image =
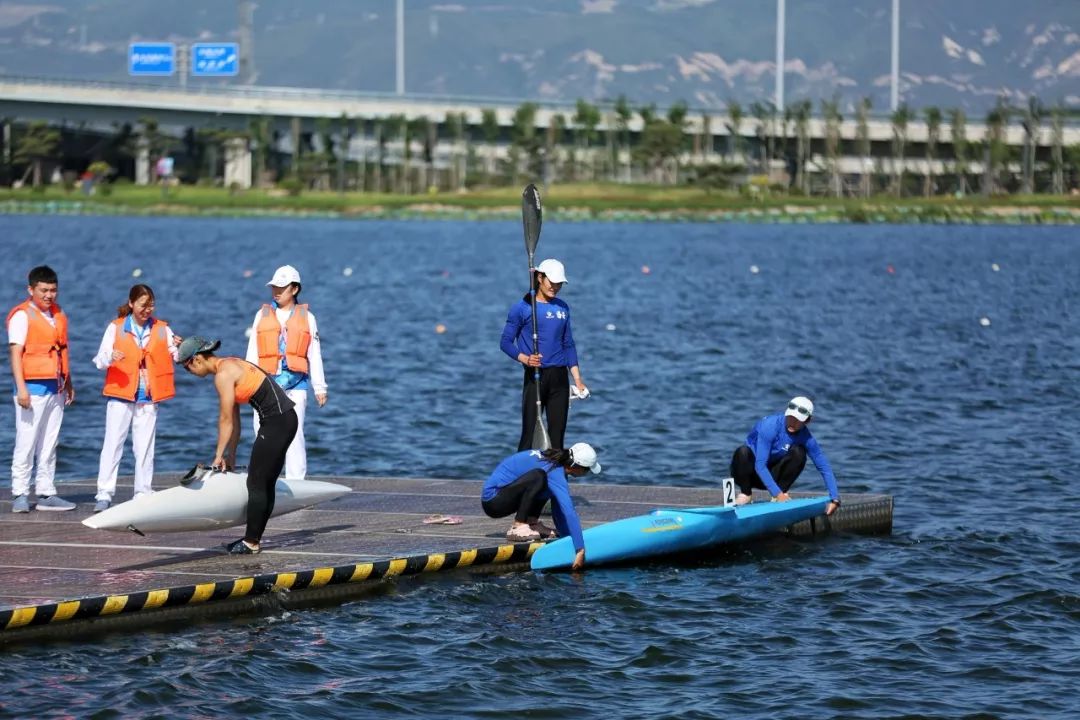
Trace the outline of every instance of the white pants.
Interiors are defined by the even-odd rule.
[[[290,480],[305,480],[307,469],[306,446],[303,428],[308,394],[307,389],[294,389],[286,391],[287,396],[294,402],[298,422],[296,434],[287,451],[285,467],[285,479]],[[258,434],[260,424],[257,412],[254,417],[254,433]]]
[[[130,429],[135,460],[134,483],[134,495],[152,492],[157,414],[157,404],[128,402],[111,398],[107,404],[104,442],[100,455],[96,500],[112,501],[116,486],[118,471],[125,443]]]
[[[30,397],[31,407],[27,410],[14,401],[16,413],[16,435],[11,470],[12,496],[29,494],[31,474],[36,460],[35,490],[38,497],[55,495],[56,489],[54,484],[58,438],[63,418],[65,397],[63,393],[44,395],[34,395]]]

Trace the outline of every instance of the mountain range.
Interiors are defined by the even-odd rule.
[[[408,93],[561,103],[609,101],[624,94],[635,107],[654,103],[663,108],[681,99],[694,108],[721,109],[731,99],[744,105],[774,98],[776,3],[772,0],[543,0],[532,3],[502,0],[405,0],[405,86]],[[1002,96],[1019,105],[1033,94],[1047,104],[1080,105],[1080,0],[902,0],[900,32],[901,99],[913,107],[964,107],[971,113],[983,113]],[[128,81],[126,55],[131,41],[205,42],[238,40],[239,11],[233,0],[56,0],[37,2],[0,1],[0,75]],[[389,93],[395,91],[395,0],[259,0],[253,18],[256,84]],[[785,100],[839,98],[846,113],[865,96],[879,112],[889,109],[891,0],[786,0]],[[240,79],[191,78],[189,83],[240,83]]]

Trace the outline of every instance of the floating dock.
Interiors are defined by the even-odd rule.
[[[242,536],[243,527],[210,532],[139,535],[91,530],[80,522],[91,513],[96,488],[93,480],[60,483],[60,495],[79,504],[77,511],[12,514],[8,492],[0,503],[0,645],[40,637],[68,637],[205,617],[261,613],[334,602],[362,595],[393,578],[466,568],[474,572],[524,571],[538,544],[506,544],[505,535],[511,520],[487,518],[480,509],[481,482],[439,479],[371,477],[317,477],[350,486],[354,492],[336,500],[270,520],[259,556],[228,556],[221,551],[222,544]],[[655,507],[689,507],[722,504],[720,489],[573,483],[571,487],[575,505],[585,527],[649,512]],[[787,528],[789,536],[810,537],[833,533],[888,534],[892,528],[893,500],[887,495],[844,494],[838,512]],[[178,483],[181,473],[157,474],[154,487],[163,488]],[[121,478],[118,500],[127,500],[132,480]],[[433,516],[460,517],[460,525],[430,522]]]

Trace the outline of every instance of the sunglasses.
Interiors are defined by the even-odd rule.
[[[811,415],[811,411],[807,408],[802,406],[797,405],[794,403],[789,403],[787,407],[788,410],[793,410],[799,413],[808,417]]]

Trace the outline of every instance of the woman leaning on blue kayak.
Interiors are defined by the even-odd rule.
[[[580,569],[584,565],[585,549],[581,526],[570,495],[567,476],[578,477],[590,472],[599,474],[601,470],[595,449],[585,443],[577,443],[568,449],[534,450],[520,451],[504,459],[495,469],[484,484],[481,497],[483,510],[489,517],[500,518],[514,515],[514,520],[506,538],[512,542],[529,542],[570,535],[576,552],[573,569]],[[550,528],[539,520],[539,513],[549,499],[552,503],[552,515],[556,528]]]

